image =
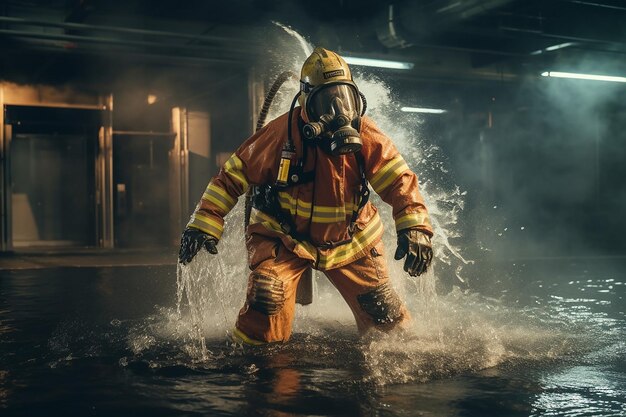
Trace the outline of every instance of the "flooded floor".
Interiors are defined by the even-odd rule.
[[[454,290],[433,300],[421,300],[409,290],[402,293],[414,315],[414,329],[406,333],[358,338],[338,298],[319,290],[320,307],[311,313],[299,307],[294,337],[288,344],[251,349],[229,345],[225,336],[239,306],[228,300],[205,300],[216,305],[207,310],[201,325],[189,318],[189,308],[178,308],[176,267],[65,268],[0,271],[0,414],[4,416],[65,415],[107,415],[166,416],[187,415],[236,416],[248,415],[271,416],[311,415],[358,416],[626,416],[626,319],[624,305],[626,260],[591,262],[587,266],[559,260],[538,263],[491,265],[481,279],[474,279],[474,291]],[[337,317],[330,306],[337,304]]]

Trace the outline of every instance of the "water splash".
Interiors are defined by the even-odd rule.
[[[248,274],[244,241],[244,212],[243,196],[225,220],[225,233],[218,246],[219,253],[216,257],[202,249],[188,266],[179,265],[177,272],[177,320],[190,325],[189,338],[194,341],[201,359],[207,359],[211,355],[206,346],[205,338],[224,338],[232,328],[239,308],[243,305],[245,298],[246,278]]]
[[[523,361],[543,361],[561,358],[583,348],[581,342],[566,331],[566,326],[553,320],[532,319],[530,313],[504,306],[498,300],[490,300],[477,294],[468,294],[456,289],[447,295],[438,297],[437,305],[413,307],[413,314],[419,316],[410,332],[389,335],[373,334],[362,349],[368,371],[365,380],[380,385],[415,381],[423,382],[468,372],[475,372],[501,365]]]
[[[312,53],[313,49],[312,45],[308,42],[305,39],[302,35],[288,26],[276,21],[271,22],[284,30],[287,34],[296,39],[296,40],[301,48],[304,55],[303,59],[307,57]]]
[[[362,73],[355,69],[354,74],[355,82],[368,99],[368,114],[393,141],[413,171],[419,174],[421,191],[429,211],[435,234],[433,241],[436,261],[456,266],[457,278],[462,282],[466,281],[461,275],[462,266],[474,262],[463,257],[461,248],[450,243],[450,238],[461,237],[461,227],[459,217],[464,207],[465,192],[451,181],[439,150],[436,146],[428,143],[428,138],[423,138],[418,127],[422,119],[401,112],[391,90],[384,81],[379,78]],[[391,218],[391,208],[379,199],[375,199],[377,207],[384,212],[383,217],[387,220]],[[391,242],[395,236],[394,227],[386,224],[386,230],[392,235],[387,239]],[[446,183],[454,184],[446,188]],[[446,179],[438,181],[439,177]]]
[[[208,354],[203,340],[204,336],[223,336],[231,327],[223,317],[236,317],[236,311],[245,298],[245,278],[247,274],[243,241],[243,222],[242,205],[241,201],[227,217],[218,257],[211,257],[201,253],[196,260],[186,267],[181,267],[178,272],[178,308],[181,313],[182,305],[186,303],[187,318],[192,324],[192,333],[190,337],[198,340],[199,351],[204,355]],[[380,79],[354,71],[356,83],[368,99],[368,112],[386,134],[390,136],[413,169],[417,171],[434,159],[424,155],[421,149],[428,149],[419,134],[419,127],[396,107],[390,88]],[[447,191],[433,181],[428,179],[423,182],[422,192],[431,212],[436,235],[434,239],[435,255],[438,261],[450,264],[455,261],[461,264],[469,262],[461,255],[460,249],[450,243],[448,236],[458,236],[459,232],[453,229],[457,226],[458,215],[463,206],[463,194],[457,187]],[[312,307],[298,308],[294,330],[315,333],[320,324],[332,317],[331,321],[347,328],[353,328],[353,319],[349,310],[339,295],[325,282],[325,278],[318,273],[316,278],[317,288],[316,301]],[[437,306],[436,274],[430,273],[416,280],[407,277],[400,265],[387,254],[388,262],[396,289],[406,299],[407,292],[417,292],[420,305]],[[276,74],[289,69],[298,74],[303,58],[309,55],[314,48],[299,33],[281,23],[273,22],[294,38],[298,47],[297,52],[275,57],[281,65]],[[276,97],[270,110],[269,119],[288,111],[291,100],[298,90],[298,83],[286,83]],[[384,239],[387,248],[394,248],[396,237],[390,207],[375,196],[372,200],[380,209],[385,225],[386,233]],[[444,171],[443,165],[437,164],[439,171]]]
[[[381,384],[428,380],[462,372],[484,369],[518,358],[548,358],[568,352],[571,347],[558,341],[571,340],[552,330],[548,331],[527,315],[505,308],[498,302],[456,289],[445,296],[437,295],[437,263],[453,266],[459,280],[463,281],[462,268],[470,262],[449,239],[461,236],[459,216],[463,209],[465,193],[450,180],[438,148],[420,135],[420,119],[400,112],[390,88],[380,79],[356,70],[354,74],[356,83],[368,99],[368,114],[394,142],[413,170],[419,173],[423,196],[430,211],[435,232],[434,244],[436,261],[434,266],[426,275],[416,279],[408,277],[401,264],[391,259],[396,237],[390,208],[376,196],[371,200],[380,210],[386,230],[383,238],[387,249],[386,256],[393,285],[406,302],[414,320],[409,332],[393,335],[375,335],[357,344],[356,328],[351,312],[334,287],[318,272],[315,277],[316,287],[315,302],[308,307],[297,306],[292,349],[299,350],[298,334],[307,334],[310,349],[320,348],[332,355],[339,355],[338,349],[353,349],[361,355],[366,368],[366,381]],[[246,278],[248,274],[243,238],[243,203],[242,198],[225,219],[225,232],[218,247],[221,254],[213,257],[203,250],[189,266],[180,267],[178,273],[178,308],[174,327],[187,329],[186,336],[195,348],[189,350],[197,360],[210,361],[225,354],[222,350],[212,351],[207,346],[219,344],[233,327],[238,310],[245,300]],[[302,61],[298,55],[308,55],[313,48],[298,33],[283,25],[275,23],[296,39],[300,52],[275,58],[282,66],[276,69],[276,75],[285,70],[298,72]],[[271,119],[287,111],[298,86],[287,83],[276,97],[269,115]]]

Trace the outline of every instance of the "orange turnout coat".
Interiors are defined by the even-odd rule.
[[[281,208],[290,215],[297,229],[297,236],[308,236],[298,241],[284,231],[275,217],[268,213],[253,209],[247,235],[255,234],[281,240],[285,247],[299,257],[310,261],[315,270],[329,270],[344,266],[366,255],[380,239],[383,233],[383,226],[376,208],[370,201],[360,211],[355,225],[356,229],[349,243],[330,248],[326,243],[343,241],[350,238],[348,230],[354,209],[359,203],[361,182],[359,165],[354,154],[331,156],[316,146],[310,146],[304,164],[304,172],[314,171],[314,180],[278,191],[278,197]],[[275,184],[278,172],[282,148],[287,139],[288,112],[270,122],[242,144],[210,182],[188,225],[220,239],[224,229],[224,217],[235,205],[239,196],[245,193],[250,185]],[[427,211],[418,187],[418,178],[410,169],[390,139],[382,133],[370,118],[362,117],[360,131],[365,174],[372,188],[384,201],[392,206],[396,230],[416,228],[432,237],[433,232]],[[303,144],[298,125],[300,106],[294,110],[291,122],[296,155],[291,162],[293,166],[303,153]]]

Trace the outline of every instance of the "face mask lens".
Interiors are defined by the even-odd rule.
[[[337,116],[337,109],[342,114],[348,117],[350,120],[358,116],[358,108],[359,98],[354,88],[345,84],[337,84],[322,88],[319,91],[313,92],[307,103],[307,112],[313,121],[318,121],[321,116],[325,114],[329,114],[333,116]]]

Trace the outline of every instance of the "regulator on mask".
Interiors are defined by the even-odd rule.
[[[311,90],[306,99],[305,105],[309,123],[305,124],[302,130],[303,136],[308,140],[317,140],[320,147],[326,152],[335,156],[350,153],[358,152],[361,148],[362,144],[359,132],[361,113],[361,96],[353,83],[335,83],[333,84],[325,84]]]

